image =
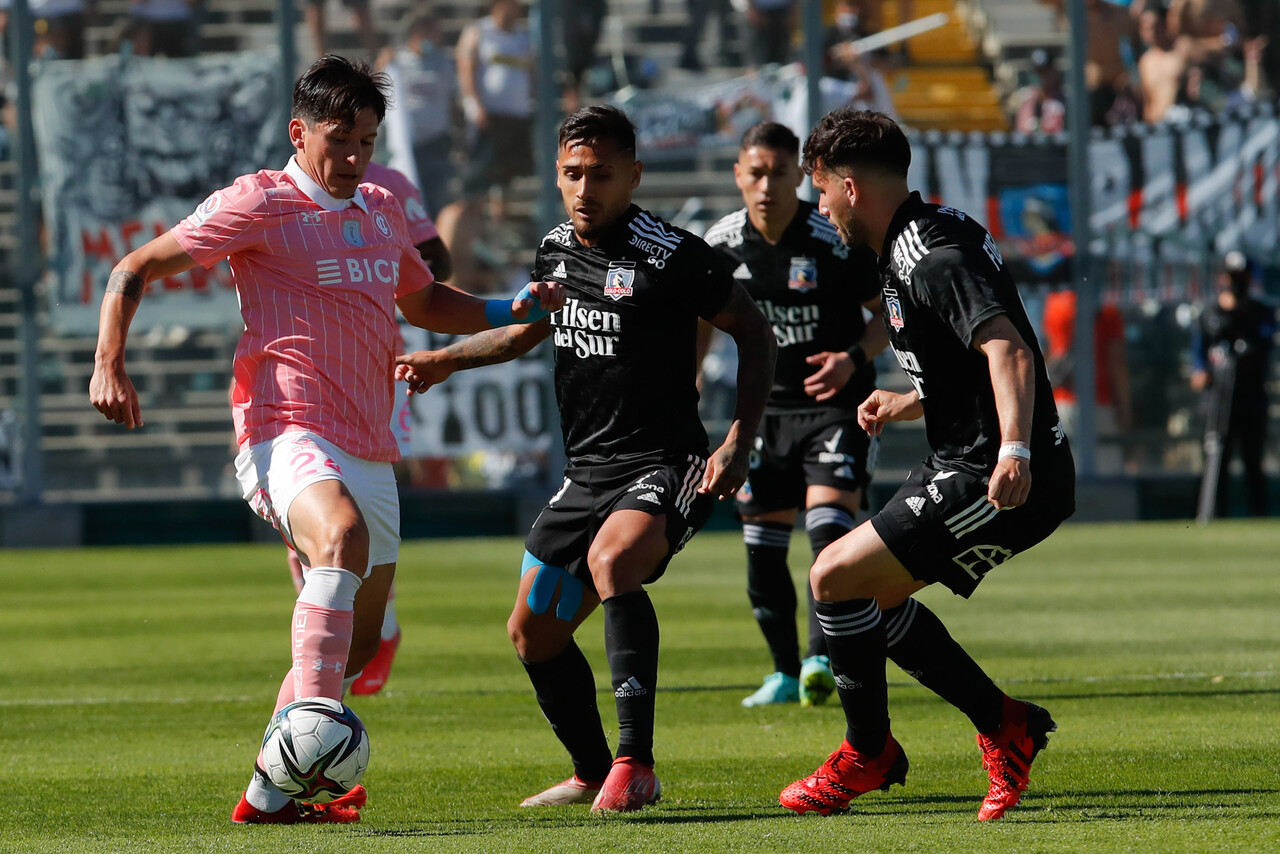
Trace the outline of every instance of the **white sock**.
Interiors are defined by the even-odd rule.
[[[254,807],[264,812],[275,812],[283,808],[290,802],[291,798],[284,793],[269,780],[255,769],[245,794],[246,800]]]

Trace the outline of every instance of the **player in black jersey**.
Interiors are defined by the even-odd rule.
[[[401,356],[397,375],[419,391],[458,370],[514,359],[550,336],[555,349],[555,384],[568,463],[563,485],[542,511],[527,538],[520,588],[507,630],[533,684],[541,709],[572,758],[575,775],[524,801],[525,806],[592,803],[592,810],[634,811],[657,799],[661,790],[653,771],[653,729],[659,634],[656,615],[643,585],[660,577],[671,558],[706,521],[714,498],[731,496],[745,480],[753,440],[768,394],[776,350],[769,324],[714,251],[698,237],[661,221],[630,202],[642,173],[630,119],[615,107],[591,106],[569,115],[560,129],[556,174],[570,220],[551,231],[538,248],[533,279],[564,283],[565,307],[517,335],[476,335],[438,351]],[[697,412],[696,337],[699,317],[732,336],[739,352],[737,408],[725,442],[713,454]],[[617,755],[610,753],[596,705],[593,674],[572,634],[601,603],[604,611],[605,638],[619,723]]]
[[[804,177],[799,165],[799,140],[785,125],[765,121],[750,128],[742,138],[733,174],[746,206],[716,222],[706,233],[706,241],[723,255],[771,324],[779,348],[772,391],[761,425],[747,482],[737,495],[748,559],[748,596],[771,653],[775,671],[743,703],[744,707],[798,701],[807,706],[821,703],[835,689],[824,636],[808,593],[809,637],[806,657],[801,662],[796,625],[797,596],[786,559],[798,507],[805,506],[805,524],[814,556],[852,529],[874,466],[875,442],[857,423],[857,407],[875,388],[874,358],[888,345],[883,323],[865,324],[863,306],[880,313],[877,255],[869,247],[847,247],[815,204],[799,199],[796,191]]]
[[[859,406],[859,421],[869,433],[878,434],[885,423],[924,417],[932,452],[879,514],[822,552],[812,569],[811,580],[847,725],[845,741],[814,774],[783,789],[779,801],[796,812],[842,810],[857,795],[903,782],[909,763],[889,729],[885,656],[967,715],[975,725],[991,785],[977,818],[998,819],[1025,791],[1031,762],[1056,726],[1045,709],[1007,697],[949,634],[935,615],[910,595],[937,581],[961,596],[969,597],[987,572],[1048,536],[1074,509],[1074,463],[1056,411],[1041,352],[1014,283],[990,234],[964,212],[926,203],[906,186],[911,147],[899,127],[883,114],[842,109],[823,117],[804,145],[804,167],[821,193],[819,205],[849,245],[870,245],[881,258],[883,316],[896,357],[915,388],[907,395],[878,390]]]

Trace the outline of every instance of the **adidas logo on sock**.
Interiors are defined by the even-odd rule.
[[[633,676],[615,690],[615,698],[626,698],[647,695],[648,692],[637,679]]]
[[[834,674],[834,679],[838,688],[849,691],[857,690],[862,687],[861,683],[855,681],[841,674]]]

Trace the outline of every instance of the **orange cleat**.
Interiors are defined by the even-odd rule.
[[[352,684],[350,692],[355,695],[370,695],[378,693],[383,687],[388,679],[393,660],[401,641],[402,633],[398,630],[392,638],[381,640],[377,653]]]
[[[1006,696],[1004,700],[1003,719],[1000,728],[993,734],[978,734],[976,738],[983,753],[983,762],[990,780],[990,787],[977,816],[979,820],[989,820],[1001,818],[1007,810],[1017,804],[1028,785],[1030,767],[1037,753],[1047,746],[1049,734],[1058,727],[1044,708]]]
[[[811,776],[788,785],[780,794],[779,802],[785,807],[799,814],[812,811],[825,816],[845,811],[853,798],[874,790],[888,790],[892,784],[903,784],[909,765],[908,758],[890,733],[879,756],[869,757],[856,751],[846,739]]]
[[[591,812],[634,812],[661,799],[661,785],[656,777],[652,766],[645,765],[629,757],[618,757],[613,763],[607,778],[593,802]]]
[[[243,794],[232,814],[232,823],[243,824],[353,823],[360,822],[360,810],[367,802],[367,792],[363,786],[358,785],[345,795],[325,804],[311,804],[292,800],[282,808],[273,812],[266,812],[251,805]]]

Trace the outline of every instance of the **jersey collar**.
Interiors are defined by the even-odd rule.
[[[893,242],[897,237],[915,217],[916,211],[925,204],[918,191],[912,191],[906,200],[902,203],[894,214],[885,235],[885,242],[878,255],[882,260],[888,257],[892,249]]]
[[[362,189],[358,186],[352,199],[338,199],[332,196],[305,172],[294,155],[290,159],[284,171],[303,194],[322,208],[329,211],[337,211],[345,209],[353,204],[368,214],[368,206]]]

